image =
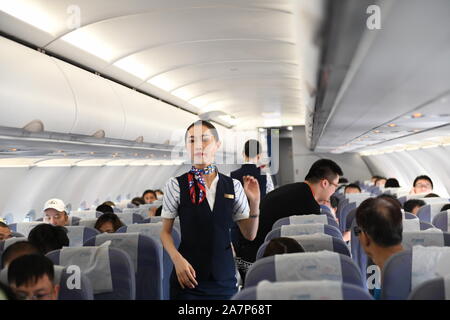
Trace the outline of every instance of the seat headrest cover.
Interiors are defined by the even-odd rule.
[[[315,233],[315,234],[295,236],[289,236],[298,242],[307,252],[312,252],[325,250],[334,251],[333,242],[333,237],[322,233]]]
[[[9,285],[8,280],[8,268],[6,267],[0,270],[0,283],[1,283],[7,286]]]
[[[450,276],[446,276],[445,278],[444,276],[444,284],[445,294],[445,298],[446,300],[450,300]]]
[[[127,233],[133,233],[138,232],[145,235],[155,239],[155,238],[159,240],[160,238],[160,234],[162,227],[162,222],[158,222],[159,223],[134,224],[127,226]]]
[[[113,290],[111,270],[109,255],[109,249],[106,245],[105,247],[97,247],[65,248],[60,250],[60,264],[64,266],[77,265],[84,273],[92,283],[94,294],[112,292]]]
[[[107,246],[118,248],[124,250],[130,257],[133,263],[134,267],[134,272],[137,273],[138,261],[138,249],[139,233],[102,233],[104,234],[97,235],[95,239],[95,245],[98,246],[102,245],[104,243],[108,242]]]
[[[327,224],[328,220],[326,215],[297,215],[295,216],[290,216],[289,218],[290,224],[307,224],[318,223]]]
[[[16,224],[16,232],[20,233],[27,237],[32,229],[36,226],[43,223],[44,222],[33,221],[31,222],[20,222]]]
[[[65,268],[64,266],[56,265],[54,265],[54,278],[53,283],[56,284],[60,284],[62,273]]]
[[[324,233],[324,228],[325,230],[324,224],[318,223],[312,223],[314,224],[286,225],[281,226],[281,235],[282,237],[287,236],[300,235],[309,234],[320,233]]]
[[[273,283],[266,280],[263,280],[257,286],[257,300],[343,300],[342,289],[342,283],[337,281],[330,281],[326,280],[318,281],[300,281],[278,282]]]
[[[27,237],[15,237],[4,240],[3,252],[4,251],[11,245],[17,242],[23,241],[27,241],[28,240]]]
[[[415,246],[412,250],[412,259],[411,282],[411,288],[412,290],[420,284],[433,278],[450,276],[450,247],[431,247]]]
[[[95,222],[96,224],[97,219],[81,219],[79,222],[79,226],[83,226],[93,228],[95,227]]]
[[[317,252],[295,253],[288,254],[275,255],[275,273],[277,281],[308,280],[323,280],[342,281],[342,272],[339,254],[327,251],[321,251]]]
[[[427,229],[429,230],[414,232],[403,232],[402,237],[402,244],[405,249],[410,249],[414,247],[419,245],[428,247],[431,246],[435,246],[440,247],[444,246],[444,236],[442,231],[438,229]]]
[[[92,211],[75,211],[71,213],[71,217],[72,216],[78,217],[83,220],[95,219],[97,218],[95,209]]]
[[[420,220],[418,219],[403,219],[403,232],[419,232],[420,230]]]
[[[80,247],[83,245],[84,239],[84,235],[85,227],[83,226],[66,226],[67,231],[67,235],[69,239],[69,246],[72,247]]]

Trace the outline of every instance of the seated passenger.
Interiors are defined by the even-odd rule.
[[[413,194],[431,193],[433,190],[433,182],[432,182],[431,178],[426,175],[423,175],[416,177],[413,183],[413,187],[410,193]]]
[[[157,200],[157,195],[155,191],[151,190],[145,190],[142,196],[143,201],[144,199],[145,204],[149,204],[152,203]]]
[[[164,195],[163,191],[159,189],[157,189],[156,191],[155,189],[156,196],[157,194],[157,199],[160,200],[162,200]]]
[[[375,181],[375,186],[382,188],[386,187],[385,186],[385,182],[386,184],[387,179],[383,177],[381,177]]]
[[[52,261],[48,258],[42,255],[31,254],[23,256],[12,261],[8,269],[8,281],[11,288],[14,292],[19,300],[57,300],[59,291],[59,285],[53,285],[54,273],[54,266]]]
[[[136,197],[131,200],[131,204],[135,206],[135,207],[139,207],[141,205],[145,204],[145,201],[140,197]]]
[[[422,200],[418,199],[411,199],[407,201],[406,201],[403,206],[405,212],[407,212],[417,215],[418,212],[420,208],[421,207],[427,204]]]
[[[291,238],[284,237],[275,238],[271,239],[264,251],[263,257],[273,256],[279,254],[298,253],[305,252],[304,248],[295,240]]]
[[[356,184],[348,184],[344,189],[344,194],[359,193],[361,193],[361,188]]]
[[[0,222],[0,240],[4,240],[8,239],[12,237],[12,233],[8,225],[3,222]]]
[[[104,214],[107,213],[114,213],[113,208],[111,206],[106,204],[103,204],[99,206],[96,209],[96,211],[101,212]]]
[[[95,224],[95,229],[96,229],[102,233],[113,233],[117,231],[120,227],[124,226],[124,225],[120,219],[116,214],[112,213],[105,213],[98,218]]]
[[[57,226],[64,226],[68,225],[69,221],[68,215],[66,211],[64,202],[59,199],[50,199],[45,203],[44,208],[44,216],[43,221],[51,224]]]
[[[434,193],[430,193],[426,195],[425,194],[424,198],[440,198],[440,196]]]
[[[385,184],[385,188],[399,188],[400,186],[398,180],[394,178],[391,178],[387,179],[387,180]]]
[[[450,202],[449,204],[445,204],[441,209],[440,212],[445,211],[450,209]]]
[[[371,177],[371,182],[374,186],[376,182],[376,181],[381,178],[382,178],[382,177],[378,175],[375,175]]]
[[[8,267],[11,262],[15,259],[24,255],[33,254],[41,254],[41,252],[38,248],[28,241],[19,241],[12,244],[3,252],[2,257],[2,268]]]
[[[69,239],[67,235],[67,231],[64,227],[58,226],[54,226],[50,224],[39,224],[30,231],[28,238],[29,242],[38,248],[44,255],[51,251],[63,248],[69,246]]]

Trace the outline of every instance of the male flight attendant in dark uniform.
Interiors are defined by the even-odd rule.
[[[258,140],[250,139],[245,144],[243,154],[245,163],[241,167],[230,174],[231,177],[243,183],[243,176],[251,176],[258,180],[261,199],[263,199],[265,195],[274,189],[273,183],[270,175],[263,172],[257,165],[260,162],[262,150],[261,145]],[[248,269],[251,265],[252,257],[252,251],[248,250],[251,242],[243,237],[237,225],[234,223],[232,230],[232,238],[233,244],[236,254],[236,262],[242,278],[245,278],[245,275]]]
[[[235,221],[244,236],[250,240],[256,236],[259,212],[259,188],[257,180],[251,177],[244,177],[244,189],[239,181],[226,176],[218,172],[217,167],[213,165],[215,153],[220,146],[220,142],[216,128],[210,123],[206,121],[198,121],[189,127],[186,133],[186,145],[194,164],[190,171],[178,177],[170,179],[166,185],[162,211],[163,223],[161,238],[164,248],[168,253],[174,264],[174,268],[171,278],[171,299],[230,299],[237,291],[236,270],[231,247],[230,228]],[[178,216],[180,220],[181,236],[181,242],[177,251],[171,234],[174,218]]]

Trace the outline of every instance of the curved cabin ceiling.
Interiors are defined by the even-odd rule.
[[[215,110],[223,111],[228,117],[214,120],[227,126],[242,129],[269,126],[303,125],[305,113],[304,88],[314,87],[319,49],[313,41],[323,15],[324,3],[320,1],[279,0],[275,1],[261,0],[151,0],[113,1],[107,0],[61,0],[57,1],[37,0],[2,1],[0,8],[0,29],[6,34],[39,47],[46,51],[72,61],[200,115]]]

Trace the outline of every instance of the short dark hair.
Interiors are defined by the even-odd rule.
[[[107,222],[111,222],[115,231],[121,227],[125,225],[123,223],[120,219],[115,213],[106,213],[102,215],[101,215],[97,220],[94,227],[95,229],[100,230],[100,228],[103,224]]]
[[[273,256],[274,255],[279,254],[292,253],[305,252],[304,248],[294,239],[286,237],[278,237],[280,238],[275,238],[271,239],[264,251],[263,257]]]
[[[1,221],[0,222],[0,227],[9,228],[9,226],[5,223]]]
[[[43,255],[37,254],[30,254],[18,258],[11,262],[8,269],[8,282],[18,287],[24,284],[33,284],[37,282],[39,278],[44,277],[42,276],[47,275],[50,281],[53,282],[54,276],[54,265],[52,261],[47,257]]]
[[[413,183],[413,187],[415,187],[417,181],[420,180],[428,180],[430,183],[433,190],[433,183],[430,177],[426,175],[421,175],[416,177]]]
[[[39,224],[30,231],[28,238],[28,240],[38,248],[44,255],[51,251],[55,250],[60,249],[65,246],[69,246],[69,239],[67,235],[67,229],[63,227],[59,226],[55,226],[50,224]]]
[[[356,222],[363,232],[367,233],[376,244],[382,247],[388,247],[400,244],[402,240],[403,223],[402,222],[403,219],[401,209],[398,203],[388,197],[379,197],[375,198],[370,198],[363,201],[356,211]]]
[[[344,193],[347,189],[352,188],[354,188],[359,190],[359,192],[361,192],[361,188],[356,184],[355,183],[351,183],[351,184],[346,185],[344,189]]]
[[[402,208],[401,202],[400,202],[396,196],[391,194],[384,193],[380,195],[379,194],[378,198],[382,198],[389,199],[393,201],[401,208]]]
[[[245,142],[244,148],[244,152],[245,156],[249,158],[253,158],[260,154],[262,150],[261,145],[259,141],[254,139],[250,139]]]
[[[208,128],[211,132],[217,141],[219,141],[219,136],[218,132],[216,128],[213,124],[208,121],[202,120],[198,120],[193,123],[186,129],[185,136],[185,140],[187,139],[187,135],[189,130],[193,127],[195,126],[202,125]]]
[[[148,193],[149,193],[153,194],[155,198],[157,198],[156,191],[149,189],[147,190],[145,190],[142,195],[142,198],[144,198],[144,196]]]
[[[439,198],[440,196],[435,193],[429,193],[423,197],[426,198],[435,198],[435,197]]]
[[[339,204],[339,198],[333,195],[331,196],[330,197],[330,204],[332,208],[337,208]]]
[[[441,209],[440,212],[445,211],[450,209],[450,202],[449,204],[445,204]]]
[[[140,197],[136,197],[132,199],[131,202],[133,204],[137,206],[145,204],[145,201]]]
[[[421,207],[427,204],[422,200],[418,199],[411,199],[404,202],[403,207],[405,212],[407,212],[412,213],[413,209],[417,207]]]
[[[382,178],[382,176],[377,175],[373,175],[371,179],[375,179],[376,180]]]
[[[340,167],[333,161],[329,159],[320,159],[313,164],[305,178],[309,182],[314,183],[318,182],[323,179],[332,180],[338,176],[342,176],[343,173]]]
[[[342,178],[339,178],[339,183],[338,181],[339,184],[344,183],[348,183],[348,179],[344,177],[340,177]]]
[[[112,213],[114,212],[113,208],[110,205],[104,204],[101,205],[96,208],[96,211],[104,213]]]
[[[400,186],[398,180],[394,178],[391,178],[387,179],[387,180],[385,184],[385,188],[399,188]]]
[[[4,267],[12,261],[11,259],[15,256],[19,256],[27,254],[39,254],[41,253],[39,249],[34,245],[28,241],[19,241],[12,244],[5,249],[2,254],[2,267]]]
[[[111,201],[106,201],[102,204],[107,205],[111,207],[115,207],[115,203]]]

